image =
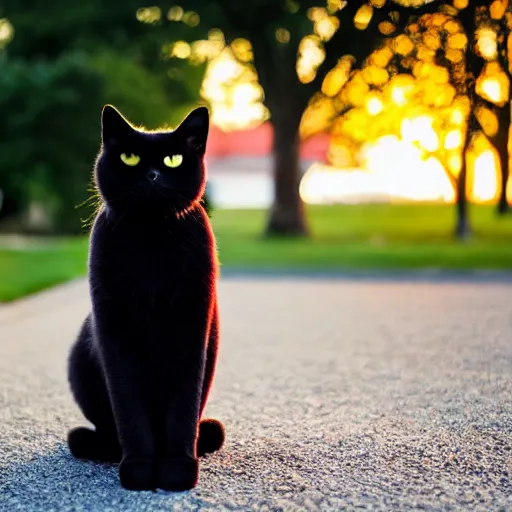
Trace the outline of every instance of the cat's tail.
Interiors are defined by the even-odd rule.
[[[197,452],[198,456],[204,456],[205,454],[212,453],[219,450],[223,446],[225,439],[225,432],[223,424],[219,421],[214,419],[205,419],[200,421],[197,445]]]

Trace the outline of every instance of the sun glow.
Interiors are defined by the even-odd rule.
[[[497,177],[495,156],[492,150],[486,150],[479,155],[475,160],[473,182],[472,194],[471,194],[475,201],[482,202],[491,201],[496,198],[498,186],[498,181]]]
[[[498,44],[496,31],[491,28],[487,27],[483,27],[477,31],[477,50],[481,56],[488,60],[493,60],[496,58],[498,50]]]
[[[367,101],[367,107],[369,114],[373,116],[377,115],[383,111],[384,107],[382,100],[377,97],[370,97]]]
[[[406,104],[407,102],[404,89],[398,86],[397,86],[392,89],[392,96],[393,100],[397,105],[402,106]]]
[[[461,147],[462,143],[462,133],[458,130],[451,130],[446,136],[444,142],[444,149],[449,150],[454,150]]]
[[[236,60],[233,56],[231,49],[225,48],[219,55],[209,62],[201,90],[203,98],[210,102],[212,109],[212,120],[215,125],[226,130],[242,129],[259,124],[268,117],[268,112],[263,103],[263,92],[257,80],[257,75],[252,69]]]
[[[510,81],[507,75],[497,62],[490,62],[485,65],[482,75],[477,79],[476,86],[476,92],[485,99],[497,105],[502,106],[504,105],[510,93]]]
[[[408,142],[417,142],[421,147],[430,152],[435,152],[439,147],[439,138],[433,127],[433,118],[429,116],[425,115],[410,119],[405,119],[402,121],[401,132],[403,139]]]
[[[414,159],[415,147],[406,143],[402,144],[388,141],[381,141],[375,146],[369,149],[369,164],[374,170],[357,168],[344,172],[339,172],[331,167],[320,164],[314,164],[306,173],[301,183],[300,191],[302,199],[307,203],[314,204],[345,202],[359,202],[380,200],[391,201],[453,201],[454,193],[442,166],[437,159],[431,158],[424,161]],[[387,150],[382,148],[388,144],[396,150],[402,151],[403,157],[397,162],[391,164]],[[377,165],[372,153],[387,157],[388,161]]]
[[[421,149],[414,145],[412,141],[402,140],[395,136],[385,136],[363,149],[363,166],[380,180],[384,190],[397,197],[419,200],[453,200],[453,189],[439,160],[434,157],[424,158]]]
[[[500,83],[496,78],[491,78],[484,81],[482,85],[482,91],[485,97],[494,102],[498,102],[501,98],[502,94]]]
[[[383,61],[375,51],[365,70],[352,72],[351,61],[342,59],[326,77],[322,86],[323,97],[312,103],[303,117],[300,133],[304,139],[322,130],[332,130],[332,142],[328,152],[330,160],[313,164],[304,175],[300,187],[301,198],[308,203],[361,201],[370,200],[454,202],[456,198],[454,180],[459,174],[463,160],[462,149],[465,142],[465,126],[469,108],[465,97],[459,96],[449,83],[446,70],[427,61],[414,66],[413,73],[384,76],[389,51],[385,48],[380,50]],[[207,70],[201,93],[211,106],[213,123],[226,131],[254,127],[269,118],[269,113],[263,103],[263,91],[251,66],[252,48],[249,41],[239,39],[221,49],[225,42],[217,37],[215,46],[204,47],[209,51]],[[471,143],[467,157],[469,199],[475,202],[490,202],[496,199],[500,185],[499,161],[491,147]],[[504,71],[493,63],[488,63],[477,83],[477,93],[497,105],[503,104],[509,92],[510,84]],[[322,34],[307,36],[301,43],[297,65],[298,79],[307,83],[315,77],[316,69],[323,59]],[[496,120],[487,112],[477,113],[483,131],[491,137]],[[494,37],[491,32],[481,32],[482,53],[493,54]],[[336,120],[335,101],[348,102],[352,107],[344,117]],[[326,9],[309,12],[316,24],[328,19]],[[283,31],[278,38],[279,44],[288,44],[288,38]],[[360,24],[366,23],[369,11],[360,14]],[[368,87],[368,81],[379,81],[378,87]],[[402,42],[404,53],[412,50]],[[508,192],[512,200],[512,183]],[[465,45],[462,39],[455,46]]]
[[[429,201],[451,203],[455,202],[455,190],[441,161],[434,156],[426,157],[423,150],[415,143],[390,134],[364,146],[361,152],[361,165],[356,168],[342,169],[319,163],[312,165],[303,177],[300,188],[301,197],[308,204],[320,204],[342,202],[359,202],[380,200],[389,201]],[[469,168],[471,188],[469,192],[469,199],[477,203],[484,203],[496,200],[499,183],[496,158],[492,150],[486,150],[471,159],[473,163]],[[453,165],[458,169],[461,163],[460,155],[453,155]],[[512,187],[509,187],[509,198]]]

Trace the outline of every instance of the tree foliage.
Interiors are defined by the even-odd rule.
[[[456,232],[463,237],[469,233],[467,214],[467,196],[473,177],[468,174],[468,164],[475,165],[475,154],[488,153],[490,144],[494,145],[498,153],[503,178],[500,197],[500,207],[506,206],[506,188],[508,176],[508,136],[510,124],[510,86],[508,58],[508,34],[511,18],[509,1],[456,0],[436,6],[430,13],[419,11],[420,16],[406,18],[402,27],[392,15],[393,23],[382,22],[378,29],[387,36],[380,47],[366,59],[361,70],[353,70],[342,61],[331,73],[338,73],[341,77],[324,80],[323,95],[318,98],[319,103],[332,99],[336,107],[331,117],[339,115],[334,124],[334,133],[343,144],[347,138],[361,143],[364,139],[374,139],[386,133],[396,133],[409,140],[415,131],[410,119],[424,122],[422,138],[414,140],[428,158],[430,154],[442,163],[452,184],[457,200],[458,221]],[[401,97],[389,98],[397,92]],[[338,88],[332,86],[331,82],[338,84]]]
[[[186,34],[188,41],[195,40],[193,46],[206,37],[205,28],[219,30],[234,56],[255,70],[264,93],[264,103],[270,113],[270,120],[274,129],[274,201],[267,224],[267,234],[305,235],[308,231],[299,190],[301,176],[298,153],[299,145],[299,126],[311,99],[320,91],[325,80],[344,55],[351,55],[351,65],[359,66],[384,36],[376,29],[380,24],[394,20],[399,24],[416,12],[415,3],[399,4],[391,0],[374,2],[375,8],[362,0],[320,2],[309,0],[256,0],[248,3],[236,0],[185,0],[167,12],[160,10],[158,19],[151,19],[152,23],[170,23],[169,41],[176,41],[173,28],[183,23],[197,26],[199,32]],[[365,9],[371,11],[371,15],[364,14]],[[430,3],[426,10],[435,8]],[[188,23],[192,17],[197,23]],[[242,46],[246,51],[240,52]]]
[[[130,118],[149,127],[176,122],[198,98],[207,61],[227,49],[258,80],[274,131],[273,153],[274,201],[267,223],[267,234],[305,235],[308,230],[299,188],[302,175],[298,153],[301,140],[321,129],[331,129],[336,146],[353,147],[386,131],[403,136],[405,110],[410,118],[426,120],[427,110],[433,123],[424,129],[427,138],[415,141],[427,158],[434,157],[443,163],[458,199],[460,232],[466,232],[467,153],[483,139],[473,135],[481,129],[499,151],[505,185],[508,173],[509,90],[497,100],[482,77],[493,75],[509,86],[508,35],[511,23],[510,0],[252,0],[185,0],[171,6],[158,3],[146,8],[131,0],[119,4],[95,0],[73,4],[62,1],[11,0],[0,16],[5,16],[16,32],[0,60],[0,105],[9,113],[5,118],[0,186],[23,207],[42,197],[49,206],[57,226],[64,230],[77,221],[70,214],[70,205],[80,203],[99,139],[99,110],[103,103],[114,103]],[[494,33],[496,50],[492,55],[479,50],[480,35]],[[20,102],[28,104],[21,114],[15,107]],[[393,103],[393,116],[384,108],[387,102]]]
[[[4,47],[0,62],[0,107],[4,113],[0,141],[0,186],[6,199],[4,213],[22,214],[25,229],[40,229],[64,232],[83,232],[82,221],[90,216],[90,209],[83,205],[91,194],[91,170],[100,142],[100,112],[104,104],[113,103],[137,124],[154,128],[178,123],[187,111],[197,101],[205,67],[190,68],[182,62],[165,62],[161,57],[164,40],[159,32],[137,20],[137,2],[124,2],[121,6],[94,1],[71,4],[58,0],[43,3],[32,0],[13,0],[3,12],[14,31],[14,37],[4,37]],[[32,226],[27,213],[34,204],[43,204],[47,222]]]

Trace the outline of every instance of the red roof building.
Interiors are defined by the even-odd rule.
[[[206,153],[207,157],[210,162],[220,159],[232,157],[265,157],[270,155],[272,151],[273,129],[272,125],[268,121],[252,129],[224,132],[216,126],[212,126],[210,131]],[[320,133],[308,139],[302,143],[300,151],[301,160],[326,162],[330,136],[326,133]]]

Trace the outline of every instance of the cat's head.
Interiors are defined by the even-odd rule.
[[[200,107],[191,112],[175,130],[163,131],[146,131],[134,127],[113,107],[108,105],[103,108],[102,117],[102,148],[96,164],[95,177],[99,191],[106,203],[122,209],[133,207],[143,208],[160,207],[179,213],[186,211],[200,200],[205,188],[205,175],[204,158],[209,126],[209,115],[207,107]]]

